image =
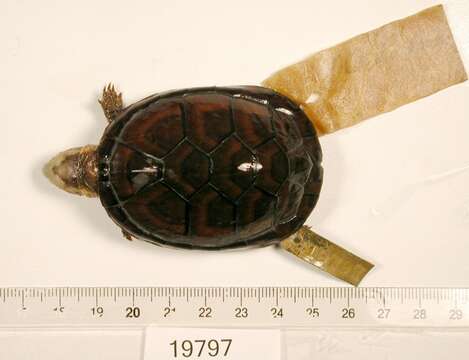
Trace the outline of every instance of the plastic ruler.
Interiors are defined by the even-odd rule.
[[[129,327],[153,325],[212,327],[274,327],[278,328],[349,327],[469,327],[469,288],[403,288],[301,287],[210,287],[204,288],[182,287],[64,287],[60,288],[0,288],[0,328],[52,327]]]

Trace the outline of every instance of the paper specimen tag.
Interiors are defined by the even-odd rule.
[[[281,339],[280,330],[248,329],[187,328],[161,327],[151,326],[146,329],[144,352],[144,360],[179,360],[183,359],[212,360],[235,360],[258,359],[281,360]]]

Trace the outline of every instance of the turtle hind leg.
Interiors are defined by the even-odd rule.
[[[133,241],[133,239],[132,235],[128,232],[126,230],[122,229],[122,233],[125,239],[130,240],[128,241]]]
[[[122,112],[123,108],[122,93],[118,93],[115,89],[114,85],[110,83],[103,88],[102,97],[98,100],[104,112],[105,117],[111,122]]]

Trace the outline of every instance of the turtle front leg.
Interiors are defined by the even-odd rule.
[[[122,93],[118,93],[115,89],[114,85],[110,83],[103,88],[102,97],[97,101],[100,103],[105,115],[109,122],[111,122],[122,112],[123,108]]]

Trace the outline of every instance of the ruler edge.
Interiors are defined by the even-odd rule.
[[[133,291],[146,289],[163,290],[179,289],[186,290],[211,290],[215,289],[224,290],[241,290],[254,289],[258,290],[267,289],[274,290],[274,296],[279,296],[279,290],[316,290],[320,289],[328,291],[332,295],[332,291],[345,291],[349,293],[364,291],[378,292],[389,290],[396,290],[401,292],[410,291],[432,290],[437,291],[452,291],[456,297],[459,292],[466,292],[466,301],[469,301],[469,287],[415,286],[384,286],[380,287],[370,286],[366,287],[338,286],[330,287],[320,286],[197,286],[82,286],[34,286],[12,287],[0,287],[0,297],[6,289],[17,293],[10,298],[20,298],[25,296],[24,291],[30,290],[43,291],[51,290],[54,294],[49,297],[59,297],[61,292],[65,290],[76,289],[100,290],[109,289],[115,290],[124,289]],[[226,327],[231,328],[251,328],[255,327],[266,328],[272,328],[284,330],[329,329],[415,329],[423,330],[428,329],[439,329],[459,331],[463,329],[469,329],[469,325],[385,325],[378,322],[365,325],[330,325],[326,324],[308,325],[284,325],[280,323],[276,325],[261,325],[257,324],[249,325],[237,325],[220,323],[216,324],[204,324],[203,327],[214,328]],[[101,324],[97,326],[92,323],[72,324],[12,324],[0,325],[0,331],[8,331],[8,329],[30,329],[34,331],[45,329],[53,330],[64,329],[72,330],[89,329],[105,329],[112,330],[116,329],[129,330],[143,329],[149,326],[176,327],[200,327],[201,325],[178,323],[174,325],[155,322],[124,324],[119,322],[114,324]],[[193,294],[192,298],[199,298],[208,295],[204,293],[199,295]],[[99,294],[96,292],[85,296],[90,298]],[[167,295],[158,296],[162,298],[171,296],[168,290]],[[134,292],[129,295],[123,295],[120,297],[133,296]],[[284,298],[293,299],[292,295]],[[324,299],[333,297],[325,295]],[[232,296],[232,298],[239,298],[239,296]],[[346,297],[337,297],[338,300]],[[273,296],[266,297],[271,299]]]

